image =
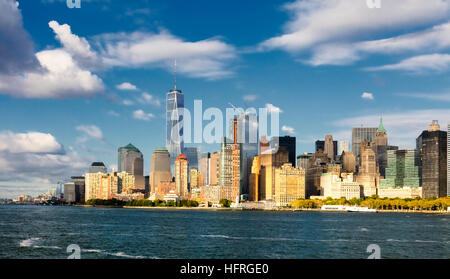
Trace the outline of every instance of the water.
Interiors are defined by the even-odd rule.
[[[121,258],[125,259],[190,258],[275,258],[283,259],[312,258],[366,258],[370,255],[366,251],[368,245],[375,244],[380,245],[382,258],[450,258],[450,215],[436,214],[340,213],[306,212],[215,211],[118,209],[66,207],[11,206],[0,206],[0,258],[66,258],[70,255],[66,251],[67,245],[76,244],[81,246],[81,258]]]

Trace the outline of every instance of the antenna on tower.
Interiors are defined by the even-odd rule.
[[[176,65],[177,67],[176,62],[176,58],[174,61],[174,89],[177,90],[176,86],[177,84],[177,75],[176,77],[177,73],[177,70]]]

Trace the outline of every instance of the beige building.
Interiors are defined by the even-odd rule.
[[[214,153],[213,153],[210,158],[210,170],[209,168],[210,174],[209,173],[210,180],[210,185],[213,186],[219,185],[220,173],[220,153],[218,152]]]
[[[170,167],[171,160],[169,152],[166,148],[162,147],[163,148],[158,148],[153,152],[152,156],[151,167],[151,171],[149,179],[150,189],[150,193],[154,193],[156,191],[156,187],[163,181],[168,181],[172,180],[172,173]]]
[[[114,172],[110,174],[104,173],[98,172],[100,173],[85,173],[85,200],[96,199],[112,199],[118,194],[124,193],[125,194],[131,194],[135,189],[135,179],[134,175],[124,172],[118,173]]]
[[[289,162],[289,153],[287,149],[283,147],[279,147],[277,153],[272,149],[268,149],[260,155],[260,164],[261,168],[260,173],[259,196],[259,200],[274,200],[275,190],[275,170],[281,167],[285,163]]]
[[[190,171],[190,185],[191,193],[193,189],[196,188],[200,187],[202,185],[201,182],[202,180],[201,175],[198,169],[196,168],[192,168]]]
[[[364,197],[369,197],[373,195],[377,195],[377,190],[380,185],[380,175],[376,159],[376,155],[373,149],[373,142],[367,141],[362,141],[360,148],[360,164],[358,174],[356,177],[356,181],[358,184],[363,186],[363,193]]]
[[[277,206],[287,206],[292,202],[299,199],[304,199],[306,195],[305,186],[305,170],[293,167],[291,163],[286,163],[281,166],[281,168],[275,168],[275,188],[274,199]]]
[[[341,157],[343,171],[346,172],[351,173],[355,173],[356,171],[356,158],[353,152],[345,151],[344,151]]]
[[[322,197],[326,198],[330,197],[334,199],[339,199],[344,197],[348,200],[355,198],[362,198],[362,186],[355,182],[354,181],[353,174],[349,173],[343,173],[339,176],[335,174],[329,173],[324,173],[321,177],[321,187]]]
[[[189,197],[188,180],[188,176],[189,164],[187,158],[184,154],[180,154],[176,159],[175,164],[175,177],[176,193],[180,198],[181,199],[186,199]]]
[[[421,198],[422,196],[422,187],[416,188],[402,187],[404,188],[382,188],[378,189],[378,194],[380,198],[390,198],[395,199],[393,198],[408,199],[413,199],[418,197]]]
[[[255,156],[253,160],[252,165],[251,172],[249,178],[249,200],[252,201],[259,201],[260,195],[260,172],[261,168],[260,163],[260,156]]]

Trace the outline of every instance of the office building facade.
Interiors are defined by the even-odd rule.
[[[305,170],[296,168],[290,163],[285,163],[279,168],[275,169],[275,190],[274,199],[277,206],[287,206],[292,202],[299,199],[305,199],[306,195],[305,186]]]
[[[167,149],[163,147],[157,149],[152,153],[151,171],[149,179],[150,189],[150,193],[155,193],[156,188],[161,182],[168,181],[172,181],[171,165],[170,155]]]
[[[373,142],[374,144],[376,136],[376,135],[378,128],[363,127],[359,127],[357,128],[353,128],[352,131],[352,151],[354,154],[357,160],[358,163],[359,161],[360,151],[361,147],[361,143],[365,141]]]
[[[184,152],[184,133],[182,121],[183,121],[184,105],[184,95],[181,90],[176,89],[176,83],[175,88],[167,93],[166,100],[166,147],[170,153],[171,163],[171,169],[174,170],[174,165],[177,157]]]
[[[126,146],[118,148],[118,173],[125,172],[134,175],[135,179],[135,189],[145,190],[144,165],[144,159],[143,155],[140,150],[130,143]]]
[[[289,154],[289,160],[288,162],[292,164],[293,167],[295,167],[297,162],[296,161],[296,137],[286,136],[282,136],[284,137],[273,137],[271,141],[271,147],[276,150],[280,147],[285,147]]]
[[[447,139],[448,135],[446,131],[441,131],[437,120],[433,121],[428,130],[422,132],[422,134],[416,139],[417,147],[419,153],[422,170],[422,178],[423,198],[438,198],[447,196]]]
[[[385,179],[381,179],[381,188],[387,189],[398,188],[402,188],[407,187],[416,189],[420,187],[420,180],[421,170],[419,154],[417,150],[391,150],[387,152],[387,160],[386,175]]]
[[[175,164],[175,178],[176,194],[182,199],[188,199],[189,195],[189,163],[186,156],[183,154],[179,154],[176,159]]]

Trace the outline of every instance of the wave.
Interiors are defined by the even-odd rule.
[[[42,239],[40,238],[28,238],[30,239],[22,240],[19,244],[19,246],[22,247],[31,247],[37,242]]]
[[[201,237],[210,238],[217,238],[232,239],[244,239],[244,237],[236,237],[224,235],[200,235]]]

